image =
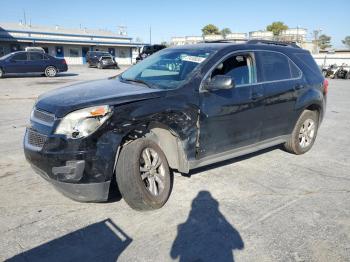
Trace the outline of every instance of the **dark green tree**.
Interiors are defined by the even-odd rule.
[[[324,34],[322,34],[321,36],[320,34],[318,41],[318,45],[321,50],[326,50],[324,49],[329,48],[333,46],[330,44],[331,40],[331,37]]]
[[[212,24],[209,24],[205,26],[202,29],[202,34],[205,35],[211,35],[220,34],[219,28],[216,26]]]
[[[223,28],[220,32],[223,37],[227,37],[225,36],[232,33],[232,32],[230,28]]]
[[[346,36],[344,40],[342,40],[342,43],[348,47],[349,49],[350,47],[350,36]]]
[[[280,31],[287,30],[289,27],[282,22],[281,21],[277,21],[275,22],[274,22],[266,27],[266,30],[269,31],[273,32],[274,35],[277,36],[282,32]]]

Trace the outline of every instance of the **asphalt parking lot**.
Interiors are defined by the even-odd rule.
[[[55,88],[81,81],[103,78],[117,74],[120,70],[100,70],[73,65],[68,72],[55,78],[35,77],[11,77],[0,80],[0,260],[21,261],[116,261],[233,261],[324,261],[350,261],[350,105],[350,80],[330,80],[327,112],[313,149],[305,155],[298,156],[289,154],[277,147],[236,159],[197,170],[191,173],[191,177],[176,175],[172,194],[167,204],[160,210],[149,212],[138,212],[130,209],[122,199],[116,197],[107,203],[78,203],[64,197],[43,179],[34,173],[24,158],[22,150],[22,139],[31,109],[38,95]]]

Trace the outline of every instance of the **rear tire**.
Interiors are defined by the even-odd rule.
[[[0,78],[3,78],[4,76],[4,70],[3,72],[2,68],[0,68]]]
[[[131,208],[138,210],[151,210],[161,208],[167,201],[171,193],[173,181],[173,176],[169,168],[167,160],[164,154],[157,144],[151,140],[143,138],[134,141],[124,146],[121,152],[117,163],[116,172],[116,178],[119,189],[124,199]]]
[[[311,149],[315,141],[317,134],[319,121],[318,118],[318,112],[316,111],[305,110],[300,116],[298,120],[288,141],[284,145],[285,150],[291,153],[299,155],[305,153]]]
[[[53,66],[48,66],[45,70],[45,76],[48,77],[55,77],[57,74],[57,69]]]

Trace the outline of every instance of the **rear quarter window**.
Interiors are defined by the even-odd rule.
[[[298,53],[294,54],[297,59],[310,70],[314,73],[319,75],[320,73],[321,75],[321,71],[319,67],[316,63],[312,56],[310,54],[306,53]]]

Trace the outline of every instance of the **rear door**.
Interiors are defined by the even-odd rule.
[[[252,144],[259,142],[262,124],[263,110],[263,90],[256,80],[256,70],[254,52],[236,52],[216,65],[204,81],[208,81],[216,75],[223,75],[230,76],[235,80],[235,88],[224,90],[211,90],[209,91],[201,90],[200,97],[200,125],[199,146],[199,157],[209,156]]]
[[[28,72],[27,63],[28,57],[27,59],[27,54],[26,52],[22,52],[12,56],[8,61],[5,69],[7,73],[24,73]]]
[[[44,72],[46,67],[46,64],[44,58],[44,54],[39,52],[29,52],[28,68],[30,71],[31,72]]]
[[[273,51],[258,51],[256,53],[258,72],[258,80],[261,84],[264,90],[265,111],[264,115],[261,139],[264,140],[290,134],[295,123],[293,123],[295,106],[298,93],[304,88],[302,78],[302,72],[289,57],[282,53]]]

